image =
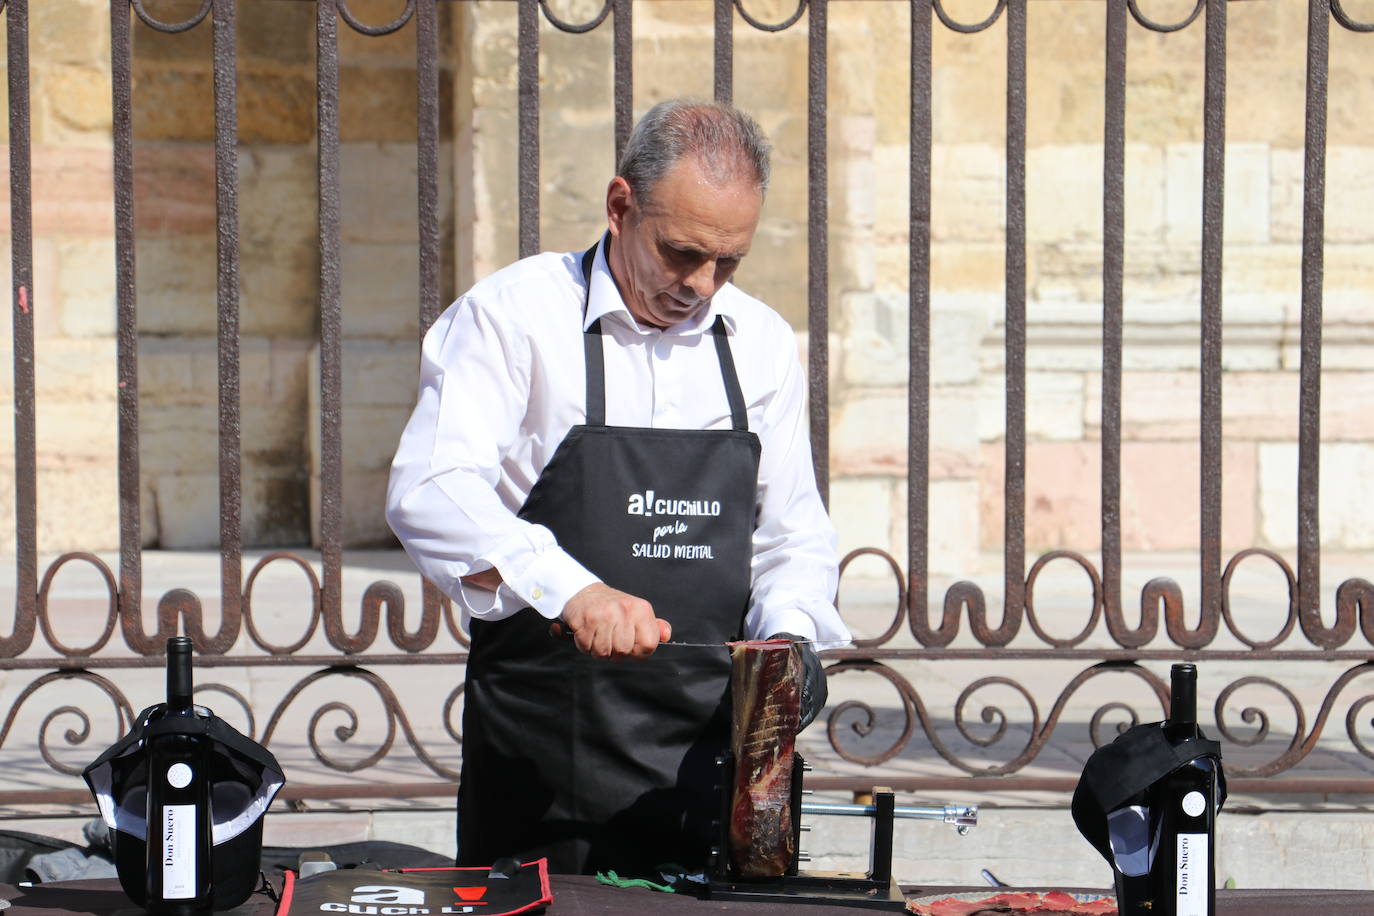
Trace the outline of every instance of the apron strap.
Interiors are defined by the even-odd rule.
[[[605,426],[605,400],[604,357],[600,319],[596,319],[584,334],[584,346],[586,369],[586,423],[590,426]],[[594,245],[583,254],[581,266],[586,288],[584,296],[584,319],[589,307],[591,271],[598,245]]]
[[[604,354],[601,325],[599,317],[584,332],[584,349],[586,368],[586,426],[605,426],[605,381]],[[724,386],[731,412],[732,428],[737,431],[748,431],[747,411],[728,340],[723,316],[718,314],[711,329],[714,338]],[[598,245],[594,245],[582,255],[581,266],[585,285],[584,302],[584,319],[589,307],[591,272]]]
[[[731,412],[733,429],[739,431],[748,431],[747,414],[741,387],[738,378],[729,343],[723,316],[717,314],[712,330],[725,388]]]

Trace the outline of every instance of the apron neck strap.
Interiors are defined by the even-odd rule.
[[[584,335],[584,348],[586,368],[586,426],[605,426],[605,373],[601,323],[599,318],[586,328]],[[730,408],[733,430],[748,431],[748,422],[744,399],[729,344],[723,316],[717,314],[711,329],[721,370],[722,379]],[[585,317],[589,310],[591,273],[598,245],[594,245],[582,255],[581,265],[585,288],[583,313]]]

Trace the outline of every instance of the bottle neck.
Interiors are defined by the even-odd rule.
[[[191,640],[185,637],[172,637],[167,644],[167,710],[172,713],[189,713],[193,710],[192,689]]]
[[[1171,676],[1171,697],[1169,715],[1166,723],[1172,729],[1196,731],[1197,722],[1196,709],[1196,667],[1188,664],[1173,665]]]

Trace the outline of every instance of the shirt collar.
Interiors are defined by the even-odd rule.
[[[609,267],[606,257],[610,237],[607,231],[600,240],[592,267],[590,292],[584,324],[584,331],[599,318],[611,316],[635,331],[647,335],[657,329],[642,325],[636,320],[624,302]],[[663,333],[684,336],[699,334],[710,328],[718,314],[722,317],[729,334],[734,335],[736,322],[731,302],[734,290],[732,284],[726,284],[712,299],[705,309],[692,318],[664,330]]]

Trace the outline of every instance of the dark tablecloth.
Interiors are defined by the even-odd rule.
[[[554,876],[552,883],[555,900],[546,912],[550,916],[639,916],[651,912],[657,916],[703,916],[725,912],[745,916],[823,916],[843,913],[849,916],[876,911],[822,906],[798,906],[784,903],[707,901],[638,889],[620,889],[599,885],[592,877]],[[132,905],[119,889],[117,881],[112,879],[55,884],[28,888],[0,885],[0,898],[12,903],[0,916],[140,916],[144,911]],[[1218,916],[1366,916],[1374,912],[1374,891],[1302,890],[1235,890],[1218,892]],[[265,896],[256,896],[226,916],[273,916],[274,904]],[[994,892],[986,888],[908,887],[908,896],[967,890]]]

